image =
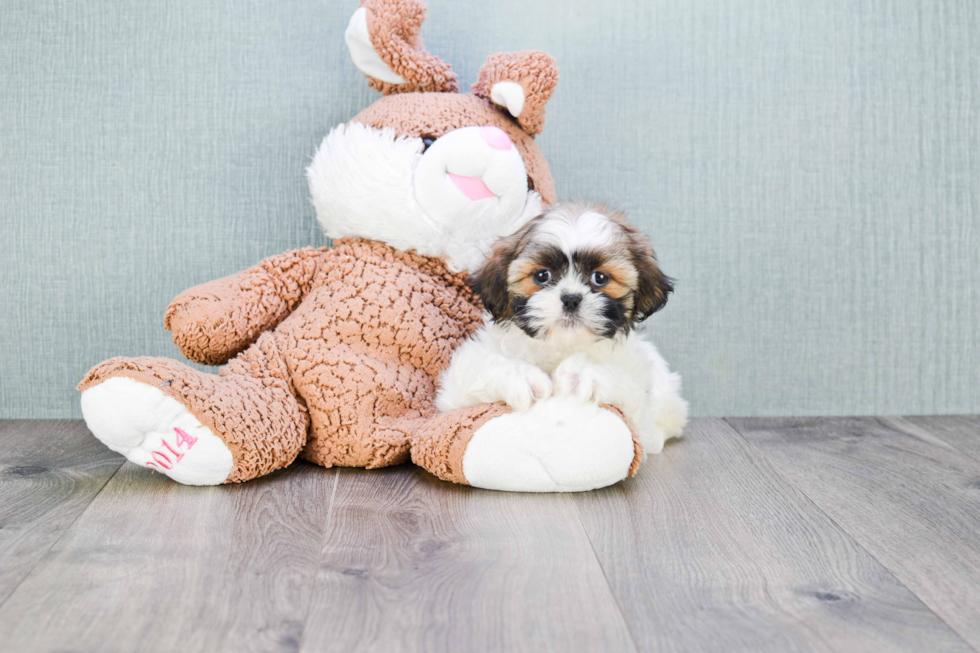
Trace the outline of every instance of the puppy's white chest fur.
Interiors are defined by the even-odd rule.
[[[504,355],[525,361],[538,367],[547,374],[553,374],[563,361],[572,356],[579,355],[591,361],[598,362],[610,359],[616,351],[626,346],[627,336],[618,335],[613,338],[597,338],[589,333],[563,331],[544,338],[532,338],[516,327],[510,324],[500,325],[490,322],[484,326],[484,337],[488,345]]]

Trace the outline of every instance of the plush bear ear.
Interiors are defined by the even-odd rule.
[[[478,79],[471,89],[474,94],[490,100],[510,113],[527,133],[534,135],[542,130],[545,119],[545,105],[552,95],[558,80],[558,69],[554,58],[546,53],[538,51],[524,51],[515,53],[501,53],[491,55],[480,69]]]
[[[352,17],[345,34],[345,39],[355,65],[370,78],[369,85],[387,95],[392,93],[424,91],[443,92],[458,92],[456,75],[448,64],[424,50],[420,29],[426,14],[426,5],[420,0],[363,0]]]

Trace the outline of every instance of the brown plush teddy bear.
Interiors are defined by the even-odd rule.
[[[326,136],[307,172],[317,216],[334,243],[332,248],[304,249],[267,258],[252,269],[184,291],[167,308],[165,323],[182,353],[194,362],[224,366],[215,376],[166,358],[113,358],[94,367],[80,384],[82,412],[91,431],[110,448],[181,483],[202,485],[245,481],[282,468],[300,456],[319,465],[376,468],[412,461],[445,480],[488,488],[524,491],[581,491],[612,484],[635,472],[643,451],[617,409],[552,397],[519,414],[500,404],[481,405],[441,415],[433,408],[437,381],[456,347],[482,323],[481,306],[467,286],[467,275],[481,264],[494,241],[517,230],[556,197],[547,162],[533,140],[544,124],[545,108],[559,77],[553,58],[534,51],[489,56],[469,94],[459,94],[455,75],[447,64],[424,50],[419,33],[426,7],[420,0],[363,0],[345,32],[352,59],[384,97]]]

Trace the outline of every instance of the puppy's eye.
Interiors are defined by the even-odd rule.
[[[550,271],[546,269],[540,269],[533,273],[532,278],[535,283],[539,285],[544,285],[548,283],[551,279],[552,275]]]
[[[591,281],[592,285],[598,287],[602,287],[606,285],[609,280],[609,276],[604,273],[599,271],[592,272]]]
[[[422,140],[423,144],[423,148],[422,152],[424,153],[435,141],[435,139],[431,137],[423,137]]]

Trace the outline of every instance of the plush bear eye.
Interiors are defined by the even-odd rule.
[[[423,145],[423,153],[435,142],[435,138],[429,137],[422,137]]]
[[[541,269],[534,272],[532,276],[534,282],[539,285],[545,285],[550,281],[552,276],[550,270],[545,269]]]
[[[609,276],[604,273],[599,271],[592,272],[591,282],[594,286],[598,287],[602,287],[606,285],[609,280]]]

